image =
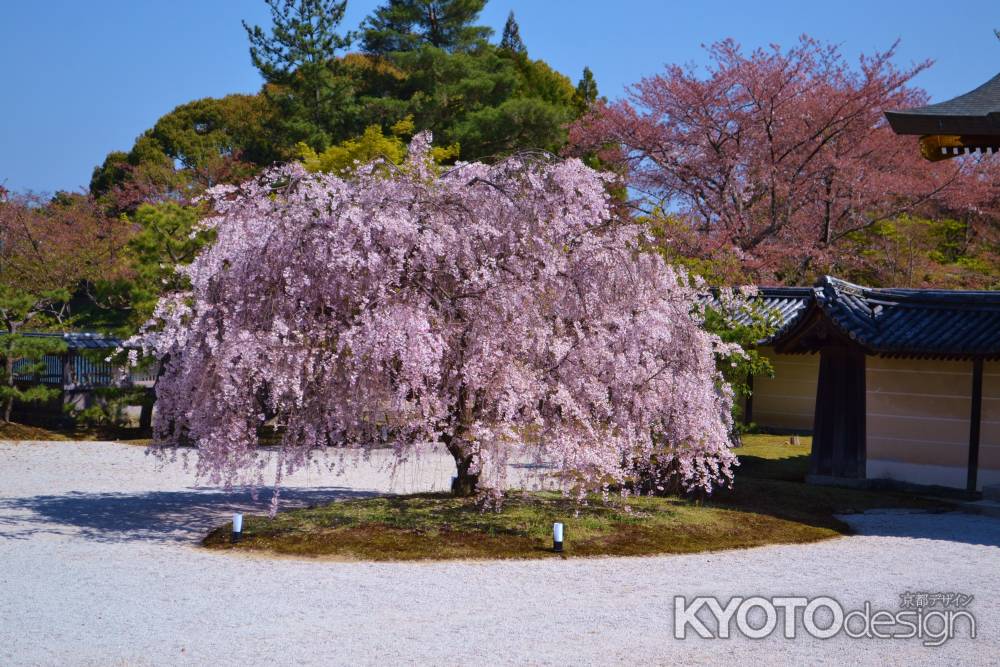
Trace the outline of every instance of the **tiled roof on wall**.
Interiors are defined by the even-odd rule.
[[[806,312],[813,299],[812,288],[794,287],[759,287],[758,292],[758,297],[765,307],[778,318],[778,326],[774,334],[767,339],[765,343],[779,338],[797,322]]]
[[[1000,357],[1000,291],[931,290],[863,287],[829,276],[824,276],[813,289],[816,305],[841,332],[871,353],[889,356],[903,356]]]
[[[763,307],[769,317],[773,317],[777,326],[774,334],[758,343],[765,344],[777,338],[799,320],[813,300],[812,288],[806,287],[759,287],[756,299]],[[720,305],[716,292],[706,296],[707,304],[718,309]],[[747,314],[738,314],[735,318],[737,322],[747,324],[751,323],[751,316]]]
[[[109,350],[121,347],[122,341],[117,337],[94,333],[81,333],[79,332],[57,333],[30,332],[23,335],[34,337],[62,338],[69,350],[94,349],[105,349]]]

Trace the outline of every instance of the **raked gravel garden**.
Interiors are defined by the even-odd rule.
[[[413,562],[360,562],[209,550],[200,544],[210,530],[227,522],[233,511],[265,513],[268,497],[199,486],[180,462],[160,466],[141,446],[100,442],[0,443],[0,663],[6,665],[343,664],[601,664],[627,662],[650,664],[725,662],[736,664],[986,664],[1000,662],[1000,519],[948,512],[885,510],[843,517],[857,534],[813,543],[664,556]],[[915,640],[781,638],[779,632],[764,640],[673,638],[673,596],[717,596],[832,595],[846,607],[898,608],[900,594],[910,591],[950,591],[972,594],[979,635],[974,641],[961,636],[935,649]],[[443,490],[454,468],[447,454],[430,452],[391,471],[377,451],[371,460],[349,465],[346,475],[306,469],[287,480],[287,507],[391,493]]]

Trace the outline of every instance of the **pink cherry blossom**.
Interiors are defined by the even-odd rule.
[[[389,445],[401,456],[411,455],[422,443],[442,443],[454,456],[459,475],[456,491],[499,500],[509,460],[523,457],[550,462],[568,492],[580,494],[625,486],[654,459],[686,488],[707,490],[731,480],[734,457],[729,448],[731,392],[716,370],[716,355],[734,350],[700,327],[699,287],[688,275],[641,251],[640,228],[613,215],[605,177],[574,159],[559,161],[515,156],[493,165],[465,162],[438,174],[429,158],[430,136],[416,136],[407,163],[387,175],[386,165],[361,169],[351,180],[306,172],[298,165],[279,166],[238,187],[220,186],[209,192],[217,214],[204,223],[217,231],[217,241],[186,268],[192,291],[163,298],[148,329],[132,342],[165,361],[158,387],[155,440],[161,448],[189,442],[199,448],[198,473],[215,484],[262,483],[257,430],[266,419],[281,426],[279,475],[295,471],[329,447],[366,448]]]

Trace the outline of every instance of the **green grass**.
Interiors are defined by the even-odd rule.
[[[501,512],[481,512],[472,499],[426,494],[344,501],[314,508],[279,513],[273,520],[256,516],[244,518],[244,538],[238,546],[229,544],[231,525],[218,528],[206,538],[205,545],[212,548],[261,551],[289,555],[322,556],[354,560],[406,560],[528,558],[552,557],[551,531],[554,520],[565,523],[566,556],[641,555],[664,553],[688,553],[728,548],[749,547],[780,542],[810,542],[835,535],[837,531],[764,514],[749,514],[735,507],[700,505],[678,498],[633,498],[626,505],[617,499],[605,504],[598,500],[582,507],[556,493],[519,493],[508,496]]]
[[[944,501],[933,500],[900,492],[876,491],[805,484],[812,438],[808,436],[801,436],[799,445],[790,444],[790,436],[754,434],[743,436],[743,446],[735,450],[740,460],[733,489],[719,491],[713,499],[713,503],[783,518],[819,527],[827,527],[843,534],[849,533],[848,526],[834,516],[884,508],[907,508],[931,510],[944,510],[950,506]]]
[[[790,436],[752,434],[743,436],[743,446],[734,450],[740,458],[740,467],[736,470],[738,478],[746,476],[792,481],[804,481],[807,471],[812,438],[808,436],[799,436],[800,444],[796,445],[790,444]]]
[[[813,486],[802,483],[810,444],[806,438],[800,446],[787,445],[787,436],[746,436],[734,489],[719,491],[703,504],[686,498],[632,498],[626,503],[616,497],[606,504],[597,498],[582,506],[555,493],[511,493],[500,512],[482,512],[472,500],[437,494],[424,494],[343,501],[318,507],[281,512],[274,519],[258,516],[245,517],[243,541],[230,545],[231,524],[223,525],[208,535],[203,544],[214,549],[354,560],[428,560],[556,557],[551,548],[551,527],[554,520],[565,523],[566,539],[565,557],[679,554],[787,543],[807,543],[849,533],[849,527],[833,515],[877,508],[907,507],[932,510],[944,508],[940,503],[902,494]]]

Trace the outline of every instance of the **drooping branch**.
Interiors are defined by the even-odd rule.
[[[200,473],[219,483],[256,482],[256,425],[264,414],[284,425],[282,445],[287,469],[304,464],[317,449],[331,445],[366,447],[389,440],[401,455],[437,441],[453,454],[461,482],[455,490],[498,497],[505,485],[505,461],[512,456],[545,456],[583,491],[628,481],[634,471],[623,464],[643,457],[715,463],[677,467],[680,485],[708,489],[729,479],[729,394],[717,390],[713,338],[701,332],[693,304],[698,296],[689,279],[642,250],[641,230],[635,222],[616,220],[605,177],[575,160],[509,158],[493,165],[473,163],[435,173],[428,163],[429,137],[420,136],[411,144],[409,162],[393,172],[360,168],[350,180],[283,167],[236,188],[220,188],[212,194],[218,213],[207,222],[218,238],[185,269],[192,292],[163,299],[149,333],[134,341],[167,361],[158,385],[157,441],[166,446],[189,440],[201,448]],[[652,424],[672,423],[666,439],[654,439]],[[670,368],[663,370],[664,350],[674,350]]]

